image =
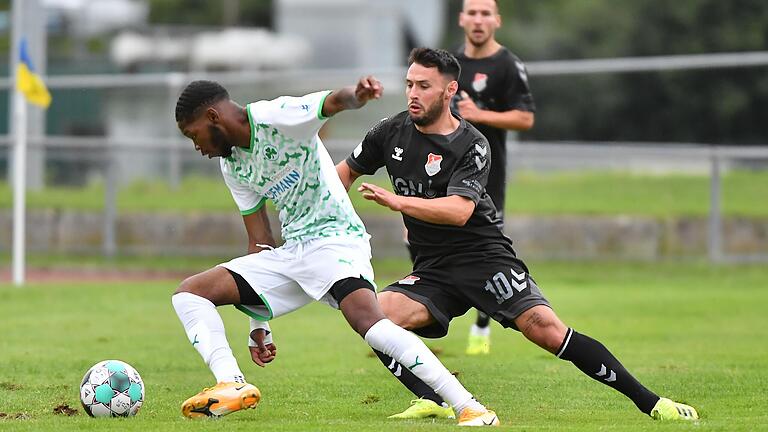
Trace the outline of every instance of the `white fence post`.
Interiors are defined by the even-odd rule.
[[[721,183],[721,160],[715,147],[710,156],[711,165],[710,176],[710,201],[708,231],[708,253],[710,261],[714,263],[722,262],[724,256],[722,248],[722,232]]]

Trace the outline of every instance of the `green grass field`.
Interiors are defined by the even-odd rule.
[[[34,284],[22,289],[0,284],[0,412],[8,414],[0,420],[0,430],[275,431],[399,431],[454,430],[453,421],[392,421],[385,417],[406,407],[411,397],[368,352],[365,344],[347,327],[339,313],[320,304],[312,305],[272,323],[280,356],[264,370],[251,364],[245,346],[248,319],[230,307],[222,309],[230,341],[248,379],[260,388],[264,396],[259,408],[217,420],[189,421],[180,416],[179,405],[188,396],[211,384],[213,377],[187,341],[169,301],[177,281],[139,283],[68,283]],[[533,273],[565,322],[605,343],[642,382],[659,393],[696,405],[703,418],[698,424],[658,424],[638,412],[625,397],[583,376],[577,369],[524,341],[520,334],[494,326],[492,354],[480,358],[464,356],[463,348],[472,313],[456,320],[448,337],[427,342],[433,349],[440,348],[442,360],[476,396],[496,410],[508,430],[591,431],[599,430],[648,431],[751,431],[768,429],[768,372],[768,320],[764,311],[768,301],[768,268],[764,266],[714,266],[690,263],[531,263]],[[79,406],[78,385],[85,370],[97,361],[115,357],[133,364],[143,376],[147,389],[146,403],[137,417],[128,419],[90,419]],[[405,261],[375,261],[380,284],[402,275]],[[53,414],[52,409],[61,403],[79,409],[73,417]]]
[[[630,214],[656,216],[701,216],[707,214],[709,203],[709,177],[702,175],[649,175],[618,172],[584,172],[572,173],[542,173],[520,172],[508,183],[507,214]],[[222,179],[215,177],[208,178],[192,177],[184,179],[177,191],[172,189],[164,182],[138,182],[122,188],[118,193],[117,202],[120,211],[237,211]],[[723,212],[731,216],[768,216],[768,200],[764,199],[768,176],[768,171],[732,171],[723,176]],[[101,210],[104,204],[104,191],[101,185],[93,184],[83,188],[52,187],[29,193],[27,199],[30,208],[64,208],[80,210]],[[352,191],[351,196],[356,209],[361,213],[389,211],[373,203],[362,199],[358,193]],[[0,183],[0,208],[10,208],[12,204],[12,192],[8,183]],[[365,180],[389,187],[386,177],[378,176]]]

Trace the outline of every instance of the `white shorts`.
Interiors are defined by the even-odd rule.
[[[240,257],[219,265],[241,275],[250,285],[263,301],[266,306],[236,305],[238,309],[258,320],[264,321],[283,315],[300,308],[314,301],[322,301],[337,309],[338,305],[328,291],[335,282],[350,277],[365,279],[374,284],[374,273],[370,262],[371,256],[368,238],[331,237],[301,242],[289,242],[280,247]]]

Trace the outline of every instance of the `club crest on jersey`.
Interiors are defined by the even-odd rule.
[[[402,156],[401,156],[404,150],[402,148],[398,147],[394,147],[393,152],[392,156],[391,154],[392,159],[399,161],[402,161]]]
[[[433,176],[439,172],[441,168],[441,163],[444,156],[431,153],[429,153],[427,159],[425,166],[426,173],[430,176]]]
[[[479,72],[475,73],[472,84],[472,88],[477,92],[482,92],[487,86],[488,75]]]
[[[414,285],[416,281],[420,280],[420,277],[410,275],[398,281],[399,284],[406,285]]]
[[[265,146],[263,151],[265,159],[272,161],[277,160],[278,156],[278,152],[276,148],[270,145],[266,145],[268,146]]]

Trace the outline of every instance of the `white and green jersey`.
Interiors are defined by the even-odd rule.
[[[260,101],[249,104],[246,108],[250,124],[251,140],[249,148],[233,147],[232,156],[219,160],[224,179],[243,216],[258,211],[267,199],[271,199],[279,213],[282,236],[285,241],[298,241],[337,236],[367,237],[363,223],[355,212],[328,153],[317,134],[326,119],[322,114],[323,102],[330,92],[324,91],[297,97],[284,96],[270,101]]]

